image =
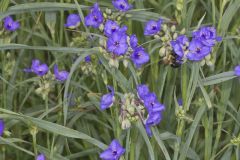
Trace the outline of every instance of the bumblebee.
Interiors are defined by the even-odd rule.
[[[163,63],[169,65],[171,65],[171,67],[176,68],[180,67],[182,65],[183,61],[178,55],[172,52],[172,53],[163,58]]]

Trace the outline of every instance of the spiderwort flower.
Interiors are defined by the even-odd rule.
[[[143,100],[145,97],[146,96],[149,94],[149,89],[147,85],[143,84],[139,85],[137,87],[137,94],[140,99]]]
[[[216,31],[217,30],[213,27],[201,27],[200,29],[194,32],[193,31],[193,36],[194,38],[199,40],[205,45],[211,47],[213,47],[217,41],[221,41],[222,39],[222,38],[217,36]]]
[[[120,145],[119,141],[115,139],[116,140],[113,140],[107,149],[100,154],[100,158],[103,160],[117,160],[125,153],[125,149]]]
[[[149,137],[150,136],[151,138],[152,134],[151,127],[156,125],[160,123],[161,119],[162,119],[161,112],[150,112],[147,119],[145,123],[145,129]]]
[[[104,33],[108,38],[110,36],[120,28],[117,22],[111,20],[107,20],[107,21],[104,28]]]
[[[69,72],[65,71],[60,71],[59,72],[58,67],[55,63],[54,68],[54,73],[56,80],[63,82],[68,78]]]
[[[40,154],[38,155],[36,160],[46,160],[45,155],[44,154]]]
[[[101,24],[103,23],[104,18],[102,13],[99,7],[98,3],[95,3],[93,7],[90,9],[90,13],[85,17],[85,22],[86,26],[90,26],[94,28],[98,28],[100,25]]]
[[[144,97],[143,102],[144,100],[144,105],[147,109],[149,113],[152,112],[157,112],[162,111],[166,108],[165,107],[163,104],[159,103],[159,102],[155,93],[150,93],[145,96]]]
[[[13,31],[17,30],[20,26],[20,25],[18,21],[14,21],[11,16],[7,16],[9,17],[4,18],[4,28],[9,31]]]
[[[144,30],[144,34],[145,36],[149,36],[157,34],[161,29],[161,26],[163,21],[164,20],[160,19],[157,21],[151,20],[146,23]]]
[[[146,121],[146,125],[149,126],[153,126],[159,124],[162,118],[161,113],[162,112],[150,112]]]
[[[175,53],[176,54],[181,58],[184,56],[184,46],[186,46],[189,42],[188,38],[184,35],[180,35],[180,37],[179,35],[175,41],[171,41],[170,43],[173,49],[173,50]]]
[[[81,21],[80,16],[77,14],[70,14],[67,18],[65,26],[66,27],[73,29],[79,26]]]
[[[133,47],[133,49],[137,47],[138,45],[138,40],[135,34],[134,34],[130,36],[130,45],[132,49]]]
[[[235,67],[234,71],[236,76],[240,76],[240,65],[239,65]]]
[[[111,86],[107,86],[108,90],[109,88],[110,93],[106,94],[101,97],[100,106],[101,110],[104,110],[110,108],[113,104],[115,99],[114,94],[114,90]]]
[[[125,12],[131,9],[132,7],[133,6],[128,3],[128,0],[112,0],[112,3],[115,8],[116,9],[120,11]]]
[[[0,120],[0,136],[2,136],[4,131],[5,127],[4,121],[1,119]]]
[[[199,61],[203,59],[209,54],[210,54],[211,50],[211,47],[205,46],[201,43],[201,41],[197,39],[194,39],[190,42],[189,47],[189,53],[187,54],[187,58],[192,61]]]
[[[126,27],[124,27],[115,32],[108,38],[107,43],[107,50],[112,53],[119,56],[122,55],[124,55],[127,51],[128,50],[127,37],[126,32],[125,34]]]
[[[144,48],[140,47],[137,48],[136,47],[131,55],[131,59],[137,68],[141,67],[142,65],[148,62],[150,58],[149,57],[148,53],[145,52]]]
[[[31,68],[24,69],[25,72],[32,72],[38,75],[39,76],[44,76],[48,71],[49,70],[47,64],[41,64],[39,60],[38,59],[34,59],[33,61],[32,59],[32,63]]]

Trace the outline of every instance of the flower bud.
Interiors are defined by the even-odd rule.
[[[158,35],[154,35],[155,40],[156,39],[159,39],[161,37]]]
[[[110,15],[112,13],[111,9],[107,8],[106,9],[106,13]]]
[[[166,32],[168,28],[166,24],[165,24],[163,26],[162,24],[162,29],[165,33]]]
[[[128,66],[128,60],[126,59],[124,59],[123,62],[124,67],[127,68]]]
[[[176,26],[174,25],[172,26],[171,27],[171,32],[175,32],[176,30]]]
[[[128,119],[124,119],[126,120],[123,120],[121,125],[122,129],[125,129],[123,130],[130,128],[131,127],[131,123]]]
[[[176,32],[173,34],[173,38],[174,40],[177,39],[178,35]]]
[[[166,52],[166,50],[165,46],[164,46],[160,48],[159,53],[160,57],[161,57],[165,56]]]
[[[103,16],[106,20],[108,17],[109,16],[105,13],[103,13]]]
[[[100,24],[99,29],[102,33],[104,29],[104,25],[102,24]]]

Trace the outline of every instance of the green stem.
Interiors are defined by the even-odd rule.
[[[46,97],[45,102],[45,112],[47,113],[46,118],[48,121],[48,113],[49,109],[48,102],[48,97]],[[50,146],[50,136],[48,131],[47,133],[47,147],[49,150]]]
[[[36,138],[36,134],[32,134],[33,142],[33,147],[34,151],[35,159],[37,159],[37,153],[38,155],[37,151],[37,149],[36,145],[37,147]]]

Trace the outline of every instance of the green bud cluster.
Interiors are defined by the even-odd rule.
[[[10,52],[7,52],[7,53],[4,66],[3,67],[3,71],[6,77],[7,76],[11,76],[12,75],[15,64],[15,59],[12,57]]]
[[[46,99],[48,96],[51,90],[54,86],[54,75],[50,72],[49,72],[40,79],[39,80],[37,83],[38,83],[38,87],[35,91],[35,93],[41,96],[42,96],[43,100],[47,100]]]
[[[178,107],[177,106],[175,112],[177,119],[185,119],[186,115],[186,113],[182,106]]]
[[[144,113],[145,113],[144,106],[139,105],[135,102],[136,100],[135,95],[131,93],[128,93],[124,95],[123,103],[121,107],[121,113],[119,117],[119,121],[121,125],[122,129],[127,129],[131,127],[131,123],[135,122],[139,120],[139,118],[143,117]]]
[[[97,70],[96,72],[96,66],[92,63],[88,63],[84,62],[83,65],[82,63],[80,67],[82,72],[87,75],[96,75]]]
[[[79,36],[79,34],[75,34],[74,37],[73,39],[72,37],[72,42],[70,44],[71,47],[80,47],[84,45],[86,45],[87,41],[87,36],[83,33],[82,32]]]
[[[240,136],[236,137],[235,137],[230,140],[230,142],[234,145],[238,146],[240,143]]]

